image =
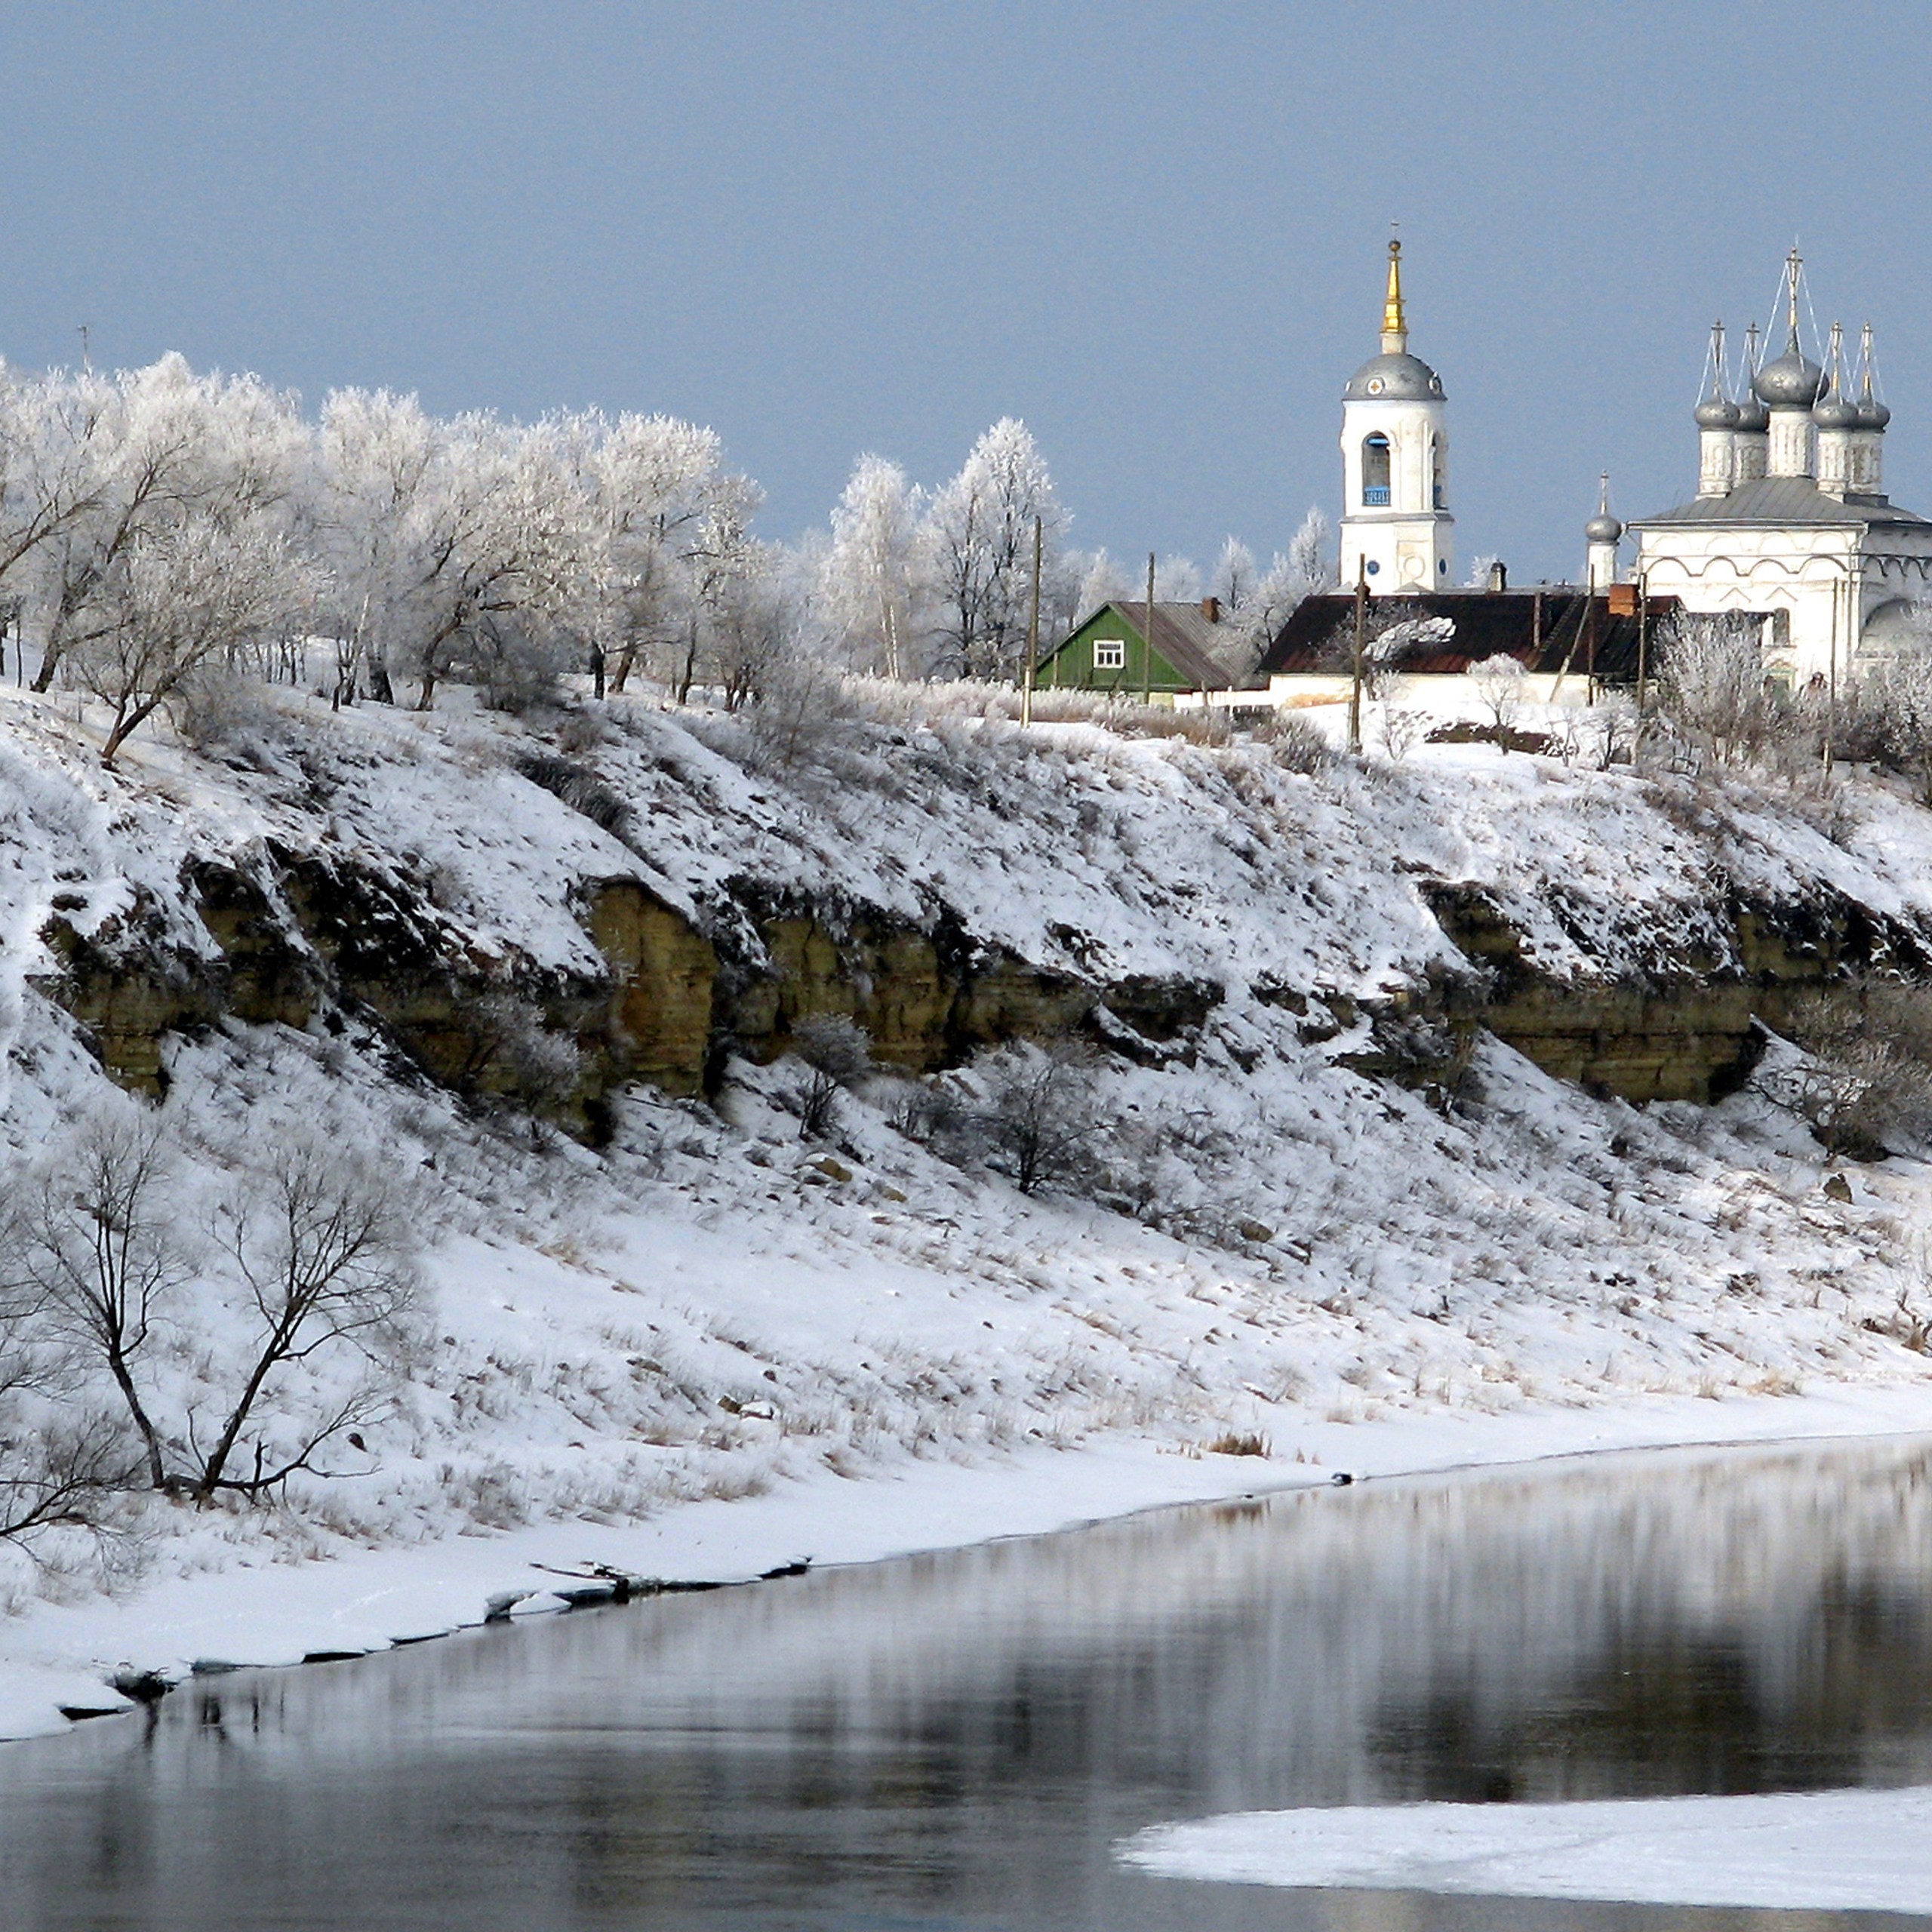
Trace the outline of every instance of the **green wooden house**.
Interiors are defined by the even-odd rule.
[[[1220,651],[1232,644],[1218,600],[1209,598],[1198,603],[1155,601],[1150,608],[1145,600],[1125,599],[1108,602],[1085,619],[1058,645],[1041,656],[1035,672],[1037,688],[1091,691],[1136,699],[1146,696],[1169,701],[1177,692],[1229,688],[1237,680]]]

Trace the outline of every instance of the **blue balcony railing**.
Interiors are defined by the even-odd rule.
[[[1389,485],[1365,485],[1363,491],[1363,500],[1366,506],[1387,506],[1390,502],[1391,492]]]

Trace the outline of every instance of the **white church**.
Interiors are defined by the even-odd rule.
[[[1857,368],[1847,371],[1841,329],[1834,327],[1824,365],[1804,354],[1799,334],[1802,262],[1793,249],[1780,292],[1786,338],[1782,354],[1759,365],[1754,325],[1737,383],[1727,380],[1721,327],[1715,331],[1705,393],[1695,412],[1701,450],[1697,496],[1688,503],[1634,521],[1635,580],[1651,596],[1674,595],[1690,612],[1752,611],[1768,614],[1766,669],[1796,682],[1835,681],[1855,665],[1895,649],[1913,604],[1932,590],[1932,521],[1890,503],[1883,489],[1883,451],[1890,411],[1876,395],[1871,329],[1866,326]]]
[[[1932,521],[1892,503],[1884,491],[1883,450],[1890,413],[1878,395],[1869,325],[1851,367],[1835,326],[1821,363],[1801,346],[1802,260],[1793,249],[1779,294],[1786,340],[1782,354],[1761,363],[1754,324],[1738,371],[1727,368],[1721,327],[1716,330],[1696,420],[1700,444],[1697,491],[1692,500],[1626,525],[1610,512],[1607,494],[1585,527],[1586,568],[1581,583],[1508,586],[1498,566],[1486,585],[1456,585],[1444,386],[1435,369],[1411,352],[1399,243],[1389,242],[1379,351],[1351,376],[1342,394],[1343,493],[1337,590],[1304,599],[1263,652],[1254,676],[1178,697],[1177,703],[1243,707],[1321,701],[1340,688],[1337,638],[1352,629],[1355,593],[1409,601],[1417,638],[1401,665],[1404,675],[1446,675],[1498,651],[1518,657],[1552,699],[1635,681],[1657,625],[1675,611],[1726,615],[1758,630],[1767,672],[1794,685],[1838,681],[1857,666],[1898,650],[1918,624],[1918,607],[1932,596]]]
[[[1446,589],[1452,580],[1454,519],[1447,509],[1444,389],[1435,370],[1409,352],[1399,242],[1390,241],[1380,352],[1357,369],[1343,391],[1342,435],[1344,513],[1340,528],[1339,582],[1350,587],[1365,580],[1372,595]]]

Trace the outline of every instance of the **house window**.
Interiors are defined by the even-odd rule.
[[[1094,665],[1097,670],[1124,669],[1124,641],[1121,639],[1096,639],[1094,644]]]

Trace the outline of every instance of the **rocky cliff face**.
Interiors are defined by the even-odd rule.
[[[1558,1078],[1633,1100],[1714,1099],[1738,1084],[1796,993],[1866,968],[1924,974],[1932,964],[1932,835],[1909,806],[1887,800],[1867,847],[1761,799],[1682,801],[1646,782],[1471,749],[1449,774],[1286,771],[1262,748],[1124,747],[1091,731],[1054,740],[931,736],[855,727],[841,779],[764,774],[656,714],[572,760],[531,751],[525,728],[502,724],[503,750],[398,718],[323,728],[390,735],[348,756],[338,741],[297,742],[301,783],[239,775],[221,812],[168,814],[168,838],[115,889],[48,890],[35,916],[32,987],[72,1016],[114,1078],[152,1091],[164,1083],[169,1036],[223,1022],[374,1028],[426,1078],[478,1098],[503,1097],[590,1134],[612,1089],[638,1080],[675,1097],[706,1092],[731,1054],[769,1061],[814,1015],[847,1015],[867,1031],[882,1064],[919,1073],[959,1064],[984,1045],[1082,1030],[1143,1063],[1189,1057],[1204,1028],[1234,1040],[1254,1006],[1286,1007],[1361,1071],[1419,1084],[1452,1082],[1484,1028]],[[81,878],[99,855],[47,877]]]
[[[698,924],[635,878],[595,881],[583,895],[580,915],[606,969],[599,975],[523,971],[511,980],[468,952],[460,931],[388,878],[349,863],[273,852],[268,878],[202,860],[189,883],[210,945],[205,953],[168,941],[165,922],[137,912],[85,935],[57,912],[40,935],[57,966],[32,983],[81,1023],[107,1072],[129,1089],[158,1094],[165,1084],[164,1048],[168,1035],[232,1020],[303,1027],[319,1017],[371,1020],[427,1076],[460,1092],[519,1100],[583,1130],[612,1088],[638,1080],[677,1097],[699,1094],[728,1053],[767,1062],[784,1052],[798,1024],[819,1015],[844,1016],[866,1029],[882,1065],[921,1073],[960,1063],[980,1048],[1014,1039],[1043,1040],[1098,1025],[1110,1043],[1154,1054],[1185,1044],[1222,995],[1211,983],[1137,975],[1112,986],[1026,962],[943,920],[928,932],[878,908],[811,903],[738,881],[756,948],[723,953]],[[525,1065],[532,1031],[575,1050],[577,1074],[557,1092],[529,1091]]]
[[[59,968],[35,983],[85,1026],[106,1069],[125,1086],[158,1091],[168,1035],[227,1019],[303,1027],[323,1013],[357,1013],[373,1020],[432,1079],[475,1095],[533,1100],[581,1129],[612,1088],[641,1080],[674,1097],[700,1094],[727,1053],[774,1059],[804,1019],[842,1015],[866,1029],[881,1064],[921,1073],[958,1064],[982,1046],[1085,1030],[1137,1057],[1183,1054],[1225,996],[1207,979],[1137,974],[1111,983],[1024,961],[943,916],[927,931],[883,909],[734,881],[736,905],[758,943],[722,952],[698,923],[635,878],[598,880],[583,894],[580,916],[606,967],[601,975],[529,972],[515,980],[509,1025],[502,975],[469,956],[460,930],[387,878],[346,863],[271,852],[268,879],[203,860],[186,881],[211,945],[205,955],[168,943],[164,923],[136,910],[85,937],[57,912],[42,934]],[[1330,998],[1312,1029],[1334,1035],[1367,1021],[1375,1044],[1352,1057],[1362,1069],[1426,1083],[1452,1078],[1476,1029],[1487,1029],[1555,1077],[1632,1100],[1713,1100],[1740,1083],[1795,995],[1872,967],[1927,970],[1925,934],[1844,898],[1730,907],[1728,947],[1655,960],[1643,974],[1596,980],[1555,977],[1527,956],[1524,934],[1481,887],[1430,880],[1423,888],[1431,911],[1466,968],[1424,975],[1380,1001]],[[574,1048],[579,1072],[561,1093],[527,1094],[519,1060],[529,1027]]]

